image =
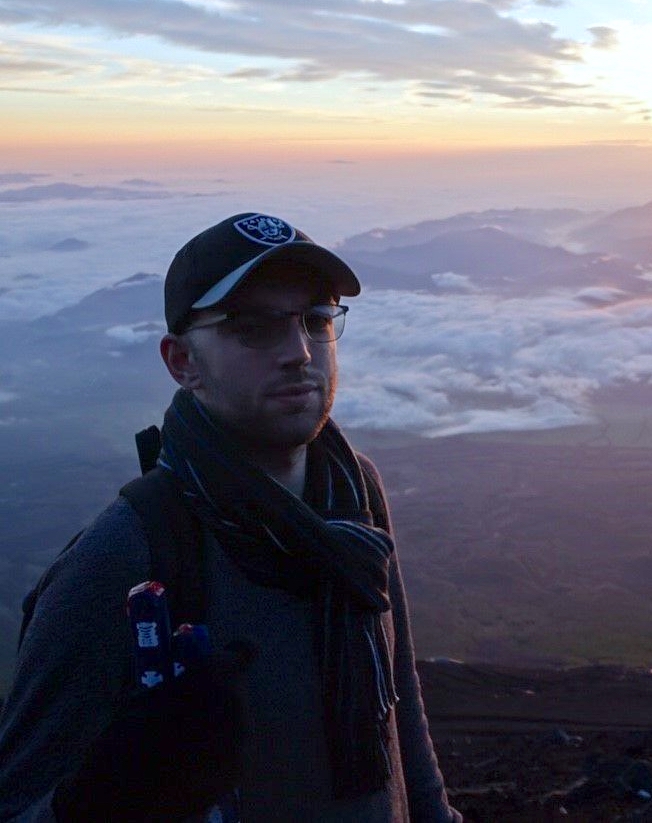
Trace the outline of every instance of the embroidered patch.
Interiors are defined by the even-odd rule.
[[[281,245],[294,240],[296,233],[294,228],[279,218],[260,214],[238,220],[233,225],[240,233],[248,239],[261,244],[271,246]]]

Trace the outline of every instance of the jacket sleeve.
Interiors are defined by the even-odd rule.
[[[45,823],[55,819],[50,807],[51,794],[63,777],[77,767],[90,741],[111,721],[114,712],[123,704],[131,687],[131,641],[125,607],[128,590],[149,575],[149,552],[139,520],[126,501],[120,500],[110,506],[73,546],[49,568],[33,616],[18,653],[13,686],[6,699],[0,722],[0,821]]]
[[[394,671],[396,687],[399,699],[396,709],[397,723],[411,823],[461,823],[462,816],[449,805],[442,776],[431,740],[416,667],[407,611],[407,606],[398,561],[394,556],[390,577],[390,589],[395,635]]]
[[[426,718],[416,666],[407,603],[396,550],[391,560],[389,585],[394,633],[394,679],[399,701],[396,706],[396,716],[400,748],[411,823],[461,823],[463,816],[449,805],[442,776],[433,747]],[[360,462],[369,485],[373,484],[374,490],[370,489],[370,504],[379,526],[384,519],[387,529],[394,534],[381,481],[377,470],[368,458],[358,454]]]

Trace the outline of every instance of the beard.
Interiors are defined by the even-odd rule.
[[[269,455],[293,451],[308,444],[318,436],[329,418],[336,392],[337,376],[335,372],[328,380],[319,375],[288,376],[274,385],[254,403],[246,396],[232,398],[230,403],[224,403],[225,392],[220,392],[216,385],[211,391],[198,397],[214,419],[238,441],[254,460],[258,453]],[[299,385],[304,382],[315,384],[315,389],[305,394],[284,394],[284,386]]]
[[[244,427],[239,425],[240,437],[252,445],[267,450],[275,450],[294,449],[308,444],[317,437],[328,420],[335,396],[335,387],[332,382],[327,385],[320,385],[318,391],[311,393],[307,401],[291,398],[283,402],[271,401],[269,410],[263,409],[258,417],[250,421],[251,425]]]

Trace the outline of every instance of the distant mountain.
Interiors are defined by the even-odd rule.
[[[572,239],[580,243],[587,249],[618,254],[626,258],[647,264],[652,264],[652,201],[642,206],[624,209],[602,217],[575,231],[571,235]]]
[[[163,300],[163,277],[157,274],[139,272],[112,285],[93,292],[81,299],[78,303],[66,307],[51,315],[47,315],[32,322],[33,327],[73,327],[77,330],[91,326],[106,326],[150,320],[161,320],[164,315]]]
[[[9,173],[0,173],[0,186],[17,184],[30,183],[41,178],[51,176],[46,173],[33,173],[11,172]]]
[[[159,188],[161,187],[161,183],[151,180],[140,178],[133,178],[122,181],[124,185],[130,186]]]
[[[174,387],[159,355],[157,341],[163,333],[163,278],[156,275],[138,274],[86,296],[79,303],[34,321],[0,323],[4,354],[0,375],[0,474],[5,481],[0,500],[0,628],[4,639],[0,644],[0,695],[4,691],[13,660],[21,600],[45,565],[79,528],[88,523],[115,495],[120,486],[139,472],[133,433],[153,423],[159,424]]]
[[[556,243],[573,231],[597,218],[597,214],[568,209],[522,209],[493,210],[463,213],[443,219],[425,221],[398,229],[377,228],[348,238],[338,245],[336,251],[348,254],[363,252],[379,252],[394,248],[424,244],[436,237],[452,232],[458,232],[491,227],[532,242],[547,244]]]
[[[86,241],[80,240],[76,238],[67,238],[50,246],[49,250],[57,252],[72,252],[81,251],[89,248],[91,244]]]
[[[61,183],[55,183],[41,186],[35,185],[17,189],[6,189],[0,192],[0,202],[14,203],[21,202],[33,202],[52,199],[75,200],[85,199],[100,200],[120,200],[157,199],[168,196],[165,192],[145,190],[138,188],[124,188],[104,186],[83,186],[75,184]]]
[[[172,382],[159,356],[157,341],[165,331],[163,316],[163,278],[157,275],[138,274],[89,295],[76,304],[28,323],[7,323],[0,327],[5,343],[6,358],[0,374],[0,386],[14,398],[3,402],[1,408],[4,425],[0,425],[0,451],[6,461],[19,460],[23,450],[30,447],[41,453],[60,454],[76,446],[76,441],[98,436],[109,450],[115,445],[120,450],[143,419],[143,408],[159,414],[169,400]],[[51,431],[56,431],[57,438],[47,440]]]
[[[115,495],[120,486],[139,472],[133,433],[149,425],[159,423],[175,387],[159,356],[157,342],[165,330],[163,315],[163,277],[141,273],[88,295],[76,304],[30,322],[0,323],[4,355],[0,371],[0,475],[6,480],[0,502],[0,630],[6,641],[0,642],[0,695],[13,658],[21,599],[50,558]]]
[[[444,230],[440,220],[435,236],[426,242],[407,244],[407,230],[398,238],[402,245],[385,247],[373,251],[367,247],[373,243],[356,241],[342,243],[338,250],[353,267],[365,284],[374,287],[441,292],[447,290],[447,283],[432,275],[448,273],[466,276],[473,287],[506,295],[527,295],[562,287],[573,288],[604,287],[621,290],[624,296],[652,292],[652,286],[640,277],[641,271],[633,262],[593,253],[577,254],[558,246],[550,246],[525,240],[493,225],[463,230]],[[415,236],[423,236],[421,229]]]

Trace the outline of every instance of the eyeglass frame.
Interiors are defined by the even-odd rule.
[[[294,317],[300,318],[302,328],[308,339],[312,342],[326,344],[339,340],[344,332],[346,315],[349,310],[349,306],[338,304],[316,304],[302,311],[289,311],[273,309],[231,310],[210,318],[204,322],[200,321],[187,327],[186,332],[198,329],[219,325],[227,321],[235,320],[240,316],[264,317],[276,320]],[[342,323],[338,333],[331,338],[323,340],[313,337],[307,326],[306,317],[312,314],[319,314],[319,310],[327,309],[328,313],[320,315],[333,321],[338,317],[342,317]],[[240,343],[247,348],[262,350],[272,349],[280,343],[287,334],[287,327],[284,334],[270,343],[262,346],[253,346],[245,341],[246,332],[236,331],[236,335]],[[333,323],[333,332],[337,331]]]

